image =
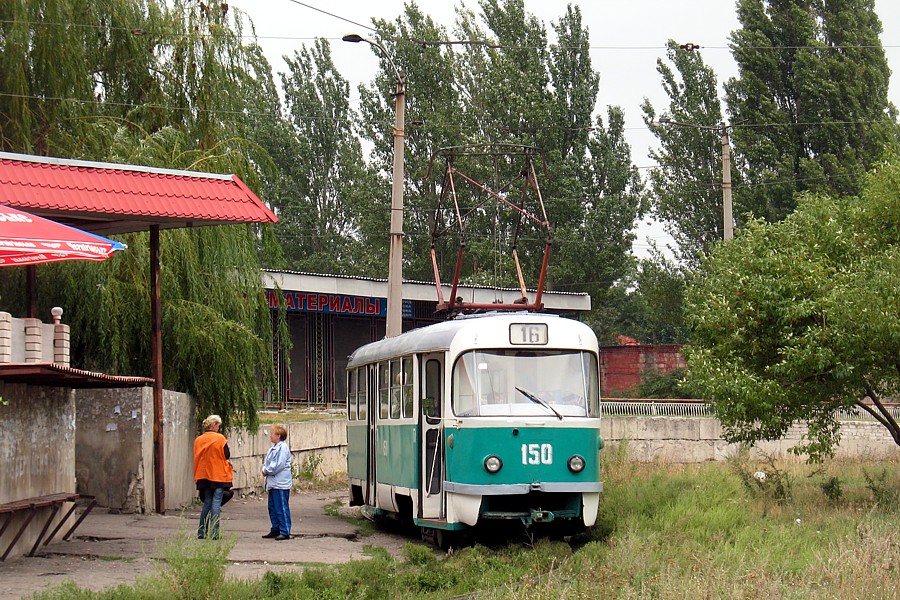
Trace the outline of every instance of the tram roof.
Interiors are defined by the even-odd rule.
[[[364,345],[353,352],[347,367],[388,359],[407,354],[447,350],[460,331],[471,326],[475,320],[489,318],[493,320],[501,319],[506,323],[536,319],[559,319],[563,322],[573,323],[586,327],[579,322],[548,313],[522,312],[494,312],[459,316],[451,320],[408,331],[398,336],[384,339]]]
[[[387,297],[387,280],[384,279],[290,271],[267,270],[263,270],[264,287],[273,288],[277,285],[281,290],[325,293],[372,297]],[[462,296],[465,301],[474,304],[489,304],[501,299],[504,303],[511,303],[520,297],[522,292],[517,288],[482,286],[458,286],[456,296]],[[591,309],[591,299],[588,293],[544,290],[542,294],[542,302],[546,310],[557,311],[587,311]],[[408,300],[436,302],[437,298],[435,284],[431,282],[404,280],[402,287],[403,298]],[[444,296],[449,297],[452,286],[442,285]]]

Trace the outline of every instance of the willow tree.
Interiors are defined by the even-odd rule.
[[[146,0],[47,0],[42,3],[14,0],[0,4],[0,140],[3,150],[192,170],[238,173],[251,187],[259,187],[268,159],[248,137],[255,131],[240,102],[260,94],[266,73],[252,49],[243,45],[241,34],[243,18],[225,5],[177,1],[167,4]],[[163,232],[161,236],[165,386],[193,394],[201,413],[215,411],[233,423],[254,424],[262,384],[273,378],[270,354],[271,323],[259,282],[261,248],[274,249],[269,231],[250,226],[227,226]],[[102,265],[58,265],[39,268],[38,300],[43,315],[56,303],[66,308],[65,318],[72,326],[74,364],[118,374],[149,375],[149,266],[147,233],[124,236],[130,248]],[[19,272],[7,268],[1,272],[4,302],[19,297]]]

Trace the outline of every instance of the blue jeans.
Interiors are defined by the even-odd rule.
[[[213,490],[207,489],[201,491],[201,498],[203,501],[198,532],[198,538],[203,538],[210,537],[214,539],[219,539],[219,529],[221,514],[221,508],[224,492],[224,488],[217,488]]]
[[[291,529],[291,520],[289,504],[290,493],[290,489],[270,489],[268,492],[268,508],[271,524],[271,532],[289,536]]]

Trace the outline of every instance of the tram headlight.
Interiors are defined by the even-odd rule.
[[[568,467],[571,472],[575,473],[579,473],[584,470],[586,464],[584,458],[578,455],[572,455],[568,460]]]
[[[501,469],[503,464],[501,459],[495,455],[490,455],[484,459],[484,468],[490,473],[496,473]]]

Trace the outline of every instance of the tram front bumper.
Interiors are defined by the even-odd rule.
[[[487,511],[481,514],[481,517],[486,519],[509,520],[521,520],[527,527],[533,523],[548,523],[554,521],[557,517],[557,513],[547,510],[533,509],[529,511]],[[565,518],[571,518],[579,516],[578,514],[566,514],[558,516]]]

